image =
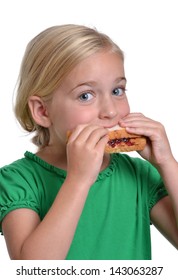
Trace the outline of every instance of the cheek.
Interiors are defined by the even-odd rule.
[[[75,113],[74,111],[69,113],[68,114],[66,122],[67,122],[66,125],[70,128],[68,129],[72,129],[74,128],[78,125],[82,124],[86,124],[91,123],[94,117],[94,116],[91,110],[87,110],[86,109],[78,111],[76,109]]]
[[[130,107],[128,101],[129,100],[126,100],[122,103],[124,104],[120,104],[120,108],[122,108],[122,110],[120,112],[120,117],[122,118],[126,116],[130,113]]]

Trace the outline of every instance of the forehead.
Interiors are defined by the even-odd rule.
[[[117,53],[109,51],[110,52],[102,52],[96,53],[84,59],[74,67],[67,77],[68,80],[81,78],[89,78],[102,76],[125,76],[123,58]]]

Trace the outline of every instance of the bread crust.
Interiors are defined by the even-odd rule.
[[[141,137],[140,135],[128,133],[125,128],[124,128],[117,130],[109,131],[108,136],[109,134],[109,138],[110,140],[113,139],[128,138],[137,138]]]

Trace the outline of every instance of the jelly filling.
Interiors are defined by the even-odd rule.
[[[131,138],[121,138],[119,139],[113,139],[108,141],[108,145],[112,147],[113,148],[117,146],[118,145],[123,142],[124,143],[128,146],[131,146],[135,144],[131,142],[130,139]]]

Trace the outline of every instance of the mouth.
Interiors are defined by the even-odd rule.
[[[113,125],[105,127],[107,126],[104,127],[106,128],[110,131],[122,129],[122,127],[118,124],[115,124]]]

